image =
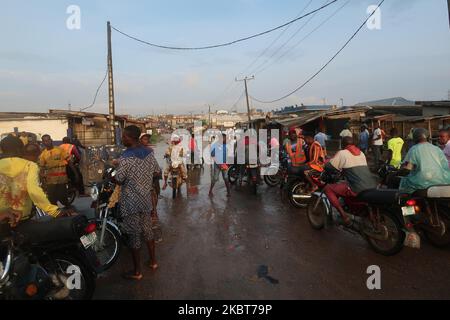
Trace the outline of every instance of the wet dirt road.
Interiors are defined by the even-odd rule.
[[[338,228],[329,229],[321,232],[315,231],[309,226],[304,211],[293,209],[286,200],[281,201],[279,190],[261,186],[256,197],[245,188],[233,191],[231,199],[226,197],[224,183],[219,181],[213,199],[208,196],[210,177],[208,168],[194,173],[188,186],[183,188],[182,197],[174,201],[171,197],[171,190],[164,191],[158,208],[163,231],[163,242],[157,246],[157,256],[160,269],[154,272],[144,268],[144,279],[140,282],[129,282],[121,278],[121,273],[131,268],[130,256],[124,247],[117,265],[97,280],[96,299],[297,299],[450,299],[450,249],[440,251],[423,242],[421,250],[406,248],[397,256],[385,257],[375,254],[362,238]],[[368,277],[367,268],[374,264],[381,268],[381,290],[369,291],[366,284]],[[157,146],[157,158],[161,163],[165,146],[163,142]],[[143,250],[144,262],[148,254]],[[263,277],[268,272],[269,277]]]

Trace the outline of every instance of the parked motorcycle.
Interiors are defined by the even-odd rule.
[[[86,217],[81,216],[54,219],[46,218],[24,222],[14,229],[4,225],[1,226],[0,259],[0,299],[9,300],[87,300],[91,299],[94,293],[98,267],[95,253],[91,248],[96,241],[95,223],[89,223]]]
[[[113,180],[116,173],[115,169],[113,167],[109,167],[105,170],[102,183],[96,183],[91,186],[91,197],[93,201],[91,206],[95,211],[97,230],[97,235],[98,239],[93,248],[96,253],[103,272],[109,269],[116,263],[121,251],[121,245],[124,241],[122,233],[119,228],[119,224],[121,220],[118,206],[111,208],[108,207],[116,186]]]
[[[378,189],[362,191],[356,198],[347,198],[341,199],[344,208],[351,216],[353,222],[352,226],[345,229],[351,232],[355,232],[361,235],[369,244],[375,252],[387,256],[394,255],[401,251],[404,245],[405,238],[407,234],[413,234],[414,230],[409,222],[409,217],[403,213],[411,209],[410,197],[400,194],[398,190]],[[340,220],[340,216],[336,209],[334,209],[323,191],[326,185],[335,183],[339,180],[338,176],[332,175],[327,172],[323,172],[319,179],[315,179],[316,183],[323,190],[313,194],[307,208],[307,215],[310,225],[317,230],[321,230],[327,226],[334,225]]]

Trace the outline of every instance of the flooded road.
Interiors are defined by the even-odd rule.
[[[158,209],[163,231],[163,242],[157,245],[157,255],[160,268],[156,271],[145,270],[142,282],[129,282],[121,278],[122,272],[132,268],[130,255],[124,248],[116,265],[97,280],[96,299],[278,299],[404,299],[412,298],[450,299],[450,249],[438,250],[424,242],[421,250],[405,248],[398,256],[386,257],[375,254],[361,237],[349,233],[339,228],[328,229],[321,232],[313,230],[309,225],[304,211],[292,208],[286,199],[282,200],[278,189],[262,185],[256,196],[244,187],[239,190],[233,189],[232,197],[227,199],[225,186],[222,180],[217,184],[214,197],[208,197],[210,178],[209,167],[192,172],[188,185],[183,186],[182,196],[174,201],[171,197],[171,189],[164,191]],[[374,264],[381,268],[381,290],[370,291],[367,287],[367,268]],[[161,165],[166,144],[161,142],[156,149],[156,155]],[[147,261],[147,253],[143,250],[144,257],[143,261]]]

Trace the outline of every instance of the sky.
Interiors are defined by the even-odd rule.
[[[128,1],[108,0],[0,0],[0,111],[46,112],[50,109],[67,109],[70,103],[74,111],[91,105],[96,91],[106,73],[107,51],[106,22],[110,21],[113,26],[129,34],[152,43],[177,46],[201,46],[227,42],[273,28],[321,6],[330,0],[132,0]],[[202,51],[175,51],[153,48],[131,40],[114,31],[112,35],[116,110],[118,114],[145,115],[157,114],[206,113],[210,104],[214,109],[245,111],[244,83],[235,81],[236,77],[256,75],[249,83],[250,95],[259,100],[274,100],[292,91],[322,67],[343,45],[367,17],[367,6],[378,4],[379,0],[340,0],[329,7],[290,26],[264,36],[227,47]],[[371,30],[365,27],[341,54],[322,72],[299,92],[277,103],[265,104],[252,101],[252,107],[269,110],[295,104],[340,104],[351,105],[361,102],[400,96],[412,100],[447,100],[450,88],[450,31],[446,0],[386,0],[381,9],[380,29]],[[67,7],[77,5],[80,9],[80,29],[67,29]],[[95,105],[88,111],[108,113],[107,82],[101,89]]]

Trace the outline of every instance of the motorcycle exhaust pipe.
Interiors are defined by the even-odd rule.
[[[312,197],[312,195],[293,195],[293,197],[292,195],[293,199],[311,199]]]

